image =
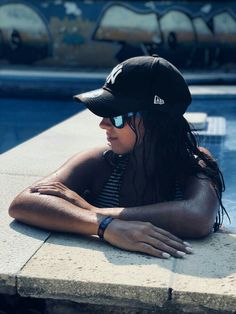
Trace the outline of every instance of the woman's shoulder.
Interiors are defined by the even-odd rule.
[[[56,180],[61,182],[65,184],[66,182],[77,181],[80,177],[82,181],[91,176],[91,173],[97,172],[107,164],[104,161],[104,152],[108,149],[107,145],[102,147],[98,147],[77,153],[70,158],[64,163],[61,166],[45,179],[48,180]]]
[[[76,160],[80,162],[82,161],[96,164],[97,166],[100,162],[101,163],[108,165],[112,167],[116,166],[120,161],[125,159],[127,158],[123,155],[118,155],[113,152],[109,146],[102,146],[104,147],[99,147],[83,152],[80,153],[75,156]]]
[[[102,147],[98,147],[94,148],[84,151],[76,153],[76,154],[69,159],[70,160],[75,163],[75,165],[86,163],[90,163],[91,164],[95,163],[95,164],[99,163],[103,161],[105,156],[106,156],[108,151],[109,151],[109,147],[108,146],[104,146]]]
[[[58,169],[48,177],[46,179],[47,181],[50,180],[62,182],[64,184],[74,190],[80,192],[86,188],[90,185],[92,181],[96,181],[97,177],[105,176],[108,171],[109,173],[109,167],[107,163],[104,158],[104,152],[109,149],[106,145],[102,147],[98,147],[77,153],[69,159]]]

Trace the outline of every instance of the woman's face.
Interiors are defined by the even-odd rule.
[[[112,151],[117,154],[122,154],[130,152],[133,150],[136,140],[136,135],[128,123],[125,123],[124,127],[120,129],[115,127],[111,122],[109,118],[103,118],[99,125],[102,129],[106,130],[108,145],[111,146]],[[132,123],[134,124],[138,134],[138,142],[139,144],[142,140],[144,133],[144,127],[142,121],[140,117],[134,117]]]

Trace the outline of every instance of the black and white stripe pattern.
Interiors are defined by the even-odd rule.
[[[129,160],[128,155],[120,156],[116,155],[115,160],[116,160],[115,164],[111,163],[112,155],[112,151],[105,151],[104,154],[104,158],[109,162],[114,165],[112,173],[105,185],[104,185],[100,194],[94,203],[94,206],[101,208],[115,207],[119,207],[120,203],[119,199],[120,195],[120,188],[122,184],[123,176]],[[175,188],[175,192],[172,200],[178,201],[183,200],[184,196],[183,195],[183,190],[180,181],[176,179]]]
[[[128,161],[128,156],[123,157],[121,156],[118,161],[116,166],[114,168],[111,175],[106,183],[97,199],[95,200],[94,205],[100,208],[113,207],[118,207],[120,203],[119,200],[120,188],[122,184],[123,177]]]

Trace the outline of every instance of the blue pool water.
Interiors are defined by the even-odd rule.
[[[0,98],[0,154],[25,141],[68,118],[82,110],[85,107],[75,102],[72,99],[67,101],[49,100],[13,99],[6,99]]]
[[[194,100],[189,111],[200,112],[206,112],[210,116],[223,116],[226,120],[226,135],[221,148],[220,153],[216,149],[217,153],[215,156],[219,163],[224,176],[226,188],[225,192],[223,194],[223,203],[225,207],[230,215],[231,219],[231,225],[225,215],[224,225],[234,231],[236,231],[236,100],[232,99],[224,100],[220,99],[218,100]],[[215,144],[216,146],[219,144]]]
[[[23,99],[18,100],[14,99],[0,99],[0,154],[23,142],[58,123],[59,123],[82,110],[84,107],[77,104],[72,101],[35,100]],[[236,169],[235,165],[236,161],[236,100],[220,100],[194,100],[188,111],[206,112],[210,116],[223,116],[226,120],[226,136],[219,150],[216,143],[215,146],[211,147],[212,151],[219,163],[225,179],[226,190],[223,195],[223,202],[231,218],[232,223],[230,225],[226,216],[224,220],[224,225],[236,232]]]

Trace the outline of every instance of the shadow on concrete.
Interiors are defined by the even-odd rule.
[[[109,243],[103,242],[96,236],[90,236],[76,235],[68,233],[53,232],[46,240],[46,243],[52,245],[52,249],[55,259],[58,254],[58,250],[61,251],[61,246],[64,247],[63,251],[65,255],[65,264],[69,254],[78,249],[78,254],[85,250],[90,250],[92,257],[93,251],[102,253],[109,263],[116,265],[153,265],[158,264],[160,267],[170,269],[170,262],[174,263],[173,266],[173,271],[177,274],[181,274],[204,278],[223,278],[235,273],[235,267],[232,261],[236,259],[236,235],[230,234],[228,230],[223,230],[211,235],[204,239],[191,241],[195,253],[187,255],[185,258],[181,259],[171,257],[169,260],[165,260],[150,256],[145,254],[123,250],[110,245]],[[13,229],[28,236],[40,238],[40,232],[45,233],[43,229],[31,227],[19,222],[12,222],[10,225]]]
[[[45,230],[41,228],[34,227],[23,223],[16,220],[13,220],[9,225],[10,228],[17,232],[22,234],[27,237],[33,238],[42,241],[47,239],[50,234],[49,231]]]
[[[149,265],[158,264],[160,267],[169,269],[170,265],[168,261],[174,262],[173,271],[177,274],[182,274],[195,277],[208,278],[223,278],[235,273],[235,266],[232,260],[236,260],[236,236],[225,230],[211,235],[204,239],[191,241],[195,253],[187,255],[184,259],[171,257],[170,260],[165,260],[150,256],[142,253],[126,251],[112,246],[105,242],[101,242],[101,240],[94,236],[92,237],[78,236],[60,233],[52,235],[48,238],[47,243],[68,247],[78,247],[79,249],[94,250],[102,252],[109,263],[117,265]]]

